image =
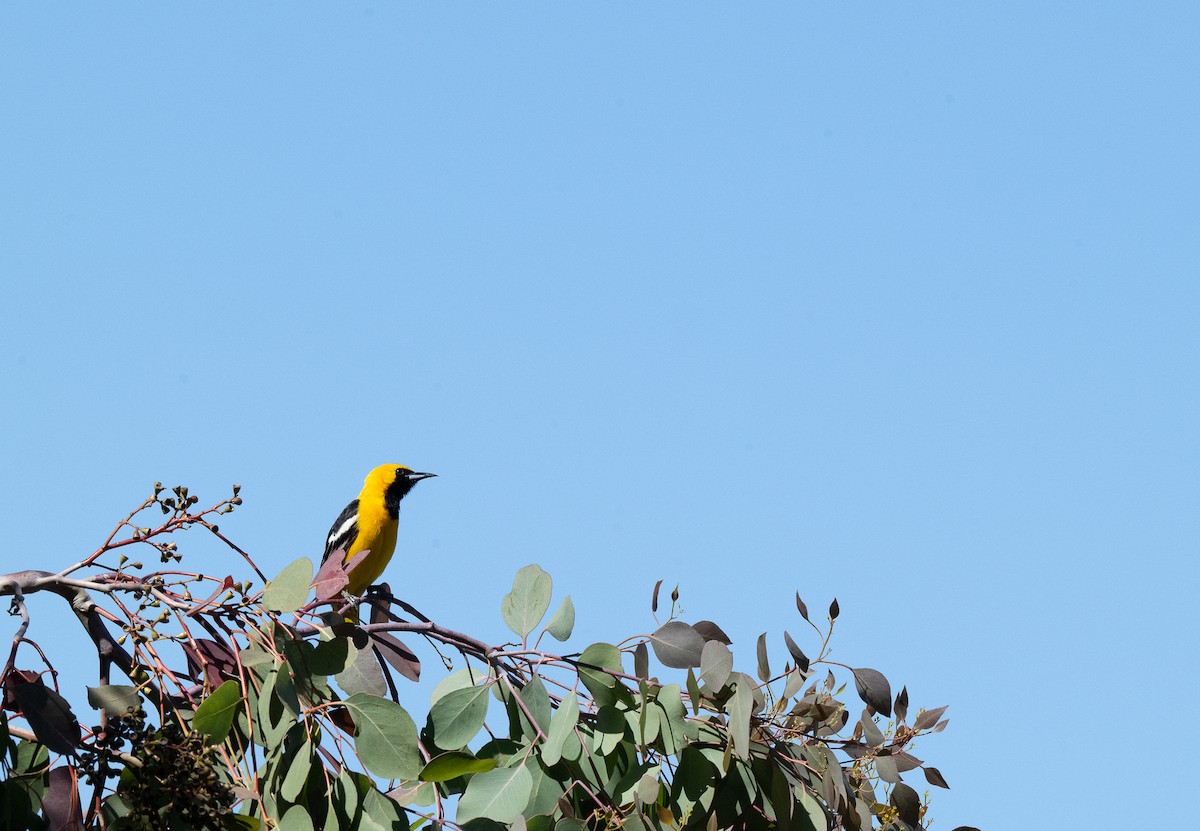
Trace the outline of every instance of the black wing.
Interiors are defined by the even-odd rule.
[[[347,551],[357,538],[359,532],[357,517],[359,501],[355,498],[341,513],[330,530],[322,560],[323,564],[333,552],[341,549]]]

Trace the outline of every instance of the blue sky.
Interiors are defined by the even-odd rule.
[[[373,465],[393,461],[440,473],[407,500],[393,584],[446,624],[502,640],[499,602],[518,566],[538,561],[577,602],[577,645],[651,629],[648,598],[655,579],[680,582],[688,618],[714,618],[731,632],[746,669],[759,631],[799,630],[793,590],[817,609],[840,599],[836,659],[879,668],[918,705],[950,704],[951,728],[917,749],[953,786],[935,793],[935,827],[1116,827],[1141,822],[1159,782],[1158,694],[1196,687],[1200,339],[1197,8],[1191,4],[245,4],[80,6],[22,3],[0,9],[0,369],[4,383],[0,489],[7,569],[75,562],[159,479],[215,500],[236,480],[247,503],[224,527],[272,573],[298,555],[318,555],[325,530]],[[30,634],[54,633],[52,604]]]

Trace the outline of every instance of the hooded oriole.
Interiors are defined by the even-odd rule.
[[[358,498],[349,503],[336,520],[329,532],[322,563],[336,551],[345,550],[344,561],[348,562],[357,553],[369,549],[369,554],[349,574],[349,582],[344,591],[358,597],[380,576],[394,553],[396,543],[400,500],[421,480],[437,474],[416,472],[402,465],[386,464],[375,468],[367,475]]]

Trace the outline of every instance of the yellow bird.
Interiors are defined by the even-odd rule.
[[[345,591],[354,596],[360,596],[379,578],[393,555],[396,544],[400,502],[420,480],[436,476],[436,474],[416,472],[405,466],[394,464],[386,464],[375,468],[366,477],[360,495],[342,511],[329,532],[322,563],[336,551],[345,550],[343,562],[347,562],[360,551],[370,550],[365,559],[351,570]]]

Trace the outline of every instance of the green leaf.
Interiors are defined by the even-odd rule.
[[[502,599],[501,612],[506,625],[516,634],[523,639],[539,624],[548,608],[552,591],[552,581],[550,576],[534,563],[519,570],[514,580],[512,591]]]
[[[334,677],[338,686],[348,694],[364,693],[376,696],[383,696],[388,688],[375,654],[369,647],[361,650],[350,645],[349,658],[344,669]]]
[[[449,750],[462,748],[482,730],[488,707],[488,686],[481,685],[451,691],[439,699],[430,710],[429,721],[432,726],[434,740],[438,747]]]
[[[467,688],[479,683],[488,677],[485,671],[470,666],[466,666],[445,677],[436,684],[430,695],[430,702],[431,706],[435,704],[446,695],[454,690]]]
[[[459,803],[455,822],[460,825],[474,818],[484,818],[507,824],[513,822],[527,804],[532,792],[533,780],[529,771],[523,767],[503,768],[475,775],[469,782]]]
[[[575,620],[575,611],[570,595],[566,595],[559,607],[549,620],[546,629],[554,638],[560,641],[567,641],[572,632]]]
[[[735,683],[734,694],[727,703],[727,707],[729,715],[729,728],[735,753],[742,759],[749,759],[749,734],[750,718],[754,701],[752,680],[743,673],[737,673]]]
[[[493,769],[497,766],[497,761],[493,759],[480,759],[468,752],[460,751],[451,751],[434,756],[425,766],[420,773],[420,780],[428,782],[440,782],[450,780],[469,773],[484,773]]]
[[[306,557],[302,557],[285,567],[276,578],[268,583],[263,593],[263,604],[271,611],[282,613],[294,612],[306,603],[313,577],[313,562]]]
[[[400,705],[379,697],[358,693],[345,700],[344,705],[351,710],[357,727],[356,751],[364,766],[374,775],[385,778],[416,779],[422,766],[418,745],[417,729],[411,717]]]
[[[407,831],[409,824],[406,812],[394,801],[374,788],[370,788],[364,796],[362,805],[363,810],[358,827],[359,831]]]
[[[551,716],[551,702],[545,687],[540,677],[535,672],[526,684],[517,694],[534,718],[538,731],[528,730],[531,740],[539,730],[544,736],[549,727]],[[523,709],[521,713],[522,723],[528,722]]]
[[[565,741],[574,729],[578,721],[579,713],[577,694],[572,689],[562,701],[551,719],[546,741],[542,746],[542,760],[545,765],[550,766],[557,764],[560,759]]]
[[[284,814],[277,827],[279,831],[314,831],[314,826],[310,815],[306,807],[294,805]]]
[[[141,702],[136,687],[129,685],[103,685],[96,687],[87,686],[87,695],[89,704],[94,708],[104,710],[106,714],[112,717],[123,715],[139,707]]]
[[[224,740],[229,733],[235,716],[243,700],[240,684],[233,679],[225,682],[199,704],[196,710],[193,721],[193,728],[206,736],[210,744],[215,744]]]
[[[656,702],[661,709],[663,714],[660,733],[665,752],[669,755],[675,755],[685,745],[686,727],[686,709],[682,699],[682,691],[678,684],[671,683],[663,686],[659,691]]]
[[[718,692],[725,686],[733,667],[733,655],[729,648],[719,641],[711,640],[705,643],[703,647],[700,666],[700,677],[708,686],[713,694]]]
[[[593,739],[593,748],[603,756],[607,756],[613,752],[625,737],[628,726],[622,711],[613,706],[605,706],[598,708],[595,723],[595,733]]]
[[[686,668],[700,666],[701,656],[706,640],[690,625],[677,620],[672,620],[663,625],[650,636],[650,642],[659,661],[667,667],[676,668]]]
[[[537,765],[530,765],[525,768],[531,772],[534,782],[529,800],[523,812],[526,817],[531,818],[541,815],[548,815],[555,812],[559,799],[563,796],[566,784],[548,775]]]
[[[317,643],[310,653],[306,653],[308,670],[313,674],[322,676],[335,675],[343,671],[350,659],[350,639],[345,637],[335,637],[329,640],[323,640]]]
[[[720,770],[693,746],[686,746],[680,753],[676,772],[671,784],[672,798],[679,807],[683,815],[680,819],[686,824],[694,806],[698,806],[700,810],[707,811],[713,800],[715,789],[714,785],[719,779]]]
[[[802,813],[797,813],[793,823],[800,823],[800,828],[804,829],[804,823],[807,822],[808,828],[803,831],[826,831],[828,823],[825,813],[818,799],[806,788],[799,786],[797,796]]]
[[[295,802],[306,782],[311,769],[313,750],[311,742],[306,739],[292,759],[289,765],[279,788],[279,793],[287,802]]]
[[[433,805],[437,799],[437,794],[434,783],[422,782],[415,785],[407,785],[388,792],[389,797],[393,799],[402,807],[414,806],[423,807]]]
[[[243,667],[248,667],[257,666],[275,663],[276,657],[268,652],[256,646],[253,646],[239,652],[239,660]]]
[[[601,705],[615,703],[619,696],[617,678],[602,670],[606,669],[623,673],[620,650],[615,646],[605,643],[597,643],[589,646],[581,653],[577,661],[580,680],[590,692],[597,705]]]

